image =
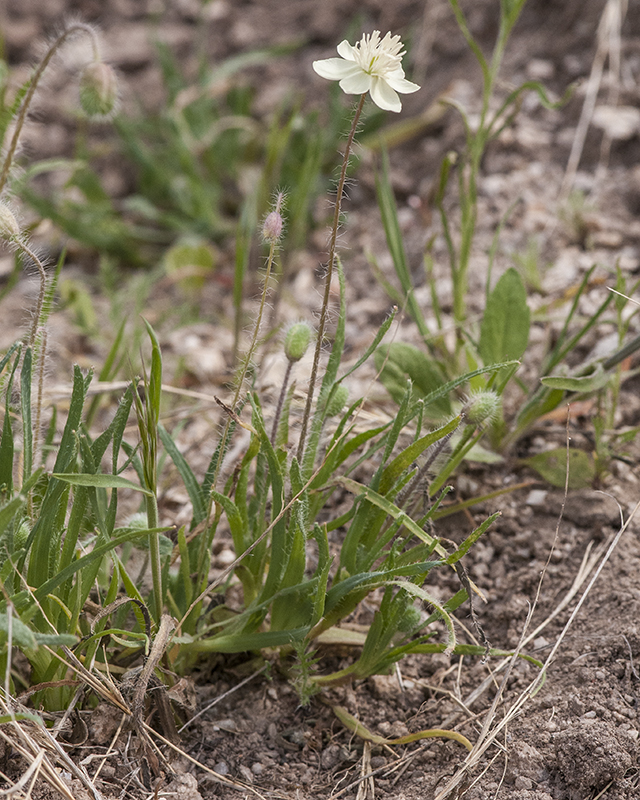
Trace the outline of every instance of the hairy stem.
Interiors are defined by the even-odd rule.
[[[28,341],[28,345],[33,349],[35,344],[38,329],[41,323],[41,317],[43,310],[46,291],[47,276],[43,264],[34,251],[29,248],[27,244],[18,237],[14,237],[12,241],[16,246],[34,262],[38,270],[40,279],[40,284],[37,302]]]
[[[52,43],[32,76],[30,84],[19,110],[12,138],[7,151],[0,175],[0,194],[5,187],[17,148],[19,140],[33,97],[44,72],[55,54],[69,37],[77,33],[85,33],[90,36],[95,58],[99,58],[99,48],[96,33],[90,26],[82,23],[75,23],[70,26]]]
[[[249,349],[246,354],[237,380],[237,385],[231,406],[235,412],[247,373],[258,343],[259,333],[267,297],[269,281],[275,257],[276,247],[276,241],[271,241],[264,279],[264,284],[258,313]],[[223,432],[219,450],[220,454],[211,486],[216,487],[228,439],[232,418],[228,416]]]
[[[288,386],[294,361],[288,360],[286,370],[275,413],[270,440],[271,440],[271,444],[275,446],[278,427]]]
[[[302,463],[308,427],[318,371],[328,311],[331,285],[336,255],[336,244],[341,212],[341,208],[348,165],[353,142],[366,97],[366,93],[361,96],[354,115],[346,146],[340,175],[337,188],[335,207],[328,254],[328,259],[323,300],[311,374],[303,417],[297,453],[298,462]]]

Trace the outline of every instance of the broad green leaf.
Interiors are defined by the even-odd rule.
[[[38,645],[35,634],[28,626],[15,616],[12,615],[10,626],[8,616],[6,612],[0,613],[0,631],[7,635],[11,626],[12,643],[22,649],[29,649],[33,650],[37,649]]]
[[[530,313],[526,300],[526,290],[519,274],[514,268],[510,268],[501,277],[488,298],[481,326],[479,348],[481,356],[486,365],[493,364],[510,359],[519,359],[525,351],[528,343],[530,322]]]
[[[109,474],[92,474],[86,473],[76,474],[54,473],[51,476],[67,483],[74,485],[98,488],[118,488],[129,489],[140,492],[148,496],[152,496],[152,492],[129,480],[117,475]]]
[[[596,474],[595,465],[591,456],[584,451],[571,448],[567,452],[566,448],[563,447],[541,453],[522,460],[522,463],[532,468],[552,485],[563,488],[565,485],[568,467],[569,474],[568,485],[569,489],[585,488],[591,486]]]
[[[376,351],[374,358],[376,367],[380,371],[380,380],[396,402],[400,404],[407,388],[407,376],[413,383],[413,398],[423,398],[445,385],[445,379],[440,367],[421,350],[409,343],[395,343],[383,345]],[[431,412],[438,416],[445,416],[451,413],[451,406],[448,396],[444,395],[434,400],[430,405]]]

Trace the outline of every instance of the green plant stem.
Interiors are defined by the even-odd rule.
[[[288,386],[294,361],[288,360],[286,370],[275,413],[270,440],[272,445],[275,446],[278,427]]]
[[[489,139],[495,134],[493,129],[500,113],[489,119],[490,103],[495,83],[502,61],[507,41],[514,25],[518,18],[526,0],[515,0],[509,5],[501,3],[500,26],[490,63],[485,58],[480,47],[468,28],[465,17],[457,0],[449,0],[460,29],[481,67],[483,79],[481,112],[477,129],[472,131],[463,115],[466,130],[467,146],[466,169],[464,163],[459,166],[459,198],[461,218],[460,231],[460,244],[457,256],[450,252],[453,284],[453,314],[458,334],[456,340],[456,361],[464,342],[460,329],[465,320],[468,284],[468,267],[474,239],[477,219],[477,183],[481,161]]]
[[[26,243],[16,236],[11,239],[12,243],[32,260],[35,264],[38,270],[40,279],[40,286],[33,321],[30,332],[28,341],[28,345],[33,349],[35,344],[37,330],[39,326],[43,309],[46,290],[46,283],[47,279],[46,272],[42,263],[34,251],[30,249]]]
[[[149,537],[149,547],[152,577],[154,600],[154,618],[158,626],[162,617],[163,607],[162,578],[162,572],[160,552],[159,535],[155,534]],[[154,529],[159,527],[158,520],[159,516],[158,511],[157,498],[154,490],[152,494],[146,496],[146,504],[147,520],[149,528]]]
[[[34,459],[38,453],[40,433],[44,385],[44,378],[47,341],[47,333],[46,328],[42,328],[41,339],[37,365],[37,376],[38,382],[36,400],[36,412],[33,427],[33,447]],[[45,461],[43,452],[41,462]]]
[[[17,148],[19,140],[33,97],[44,72],[55,54],[71,35],[81,32],[87,34],[91,37],[94,57],[97,61],[99,57],[99,48],[96,33],[90,26],[83,23],[74,23],[65,30],[51,45],[36,69],[31,79],[31,83],[22,103],[17,117],[12,138],[7,151],[0,174],[0,194],[5,187]]]
[[[34,262],[38,270],[40,281],[38,296],[28,340],[28,345],[31,349],[36,363],[36,373],[38,377],[38,388],[35,413],[33,424],[34,436],[33,449],[34,455],[37,451],[41,422],[45,356],[46,354],[46,332],[43,327],[40,345],[36,353],[36,345],[38,330],[41,323],[46,294],[47,276],[43,264],[34,251],[17,235],[10,241],[29,258]]]
[[[268,285],[275,257],[277,244],[273,241],[270,246],[264,280],[264,284],[258,313],[249,349],[244,359],[237,381],[237,385],[231,407],[235,411],[239,400],[249,366],[258,343],[258,339],[268,292]],[[231,424],[231,417],[227,417],[219,448],[220,456],[217,463],[211,487],[215,489],[223,461]]]
[[[429,487],[429,492],[432,497],[443,487],[446,481],[459,465],[470,450],[480,439],[485,431],[479,430],[473,425],[468,425],[452,453],[446,466],[439,474]]]
[[[298,462],[302,463],[308,427],[312,406],[328,312],[331,285],[336,256],[336,244],[341,212],[342,201],[348,165],[353,142],[366,97],[366,93],[361,95],[358,105],[356,109],[348,137],[336,193],[336,200],[329,248],[323,300],[311,374],[303,417],[297,453]]]

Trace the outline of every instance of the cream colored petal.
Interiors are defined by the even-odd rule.
[[[354,54],[355,48],[349,44],[347,40],[343,40],[337,47],[337,52],[342,58],[352,62],[356,61],[356,58]]]
[[[361,71],[353,63],[340,58],[332,58],[328,59],[315,61],[311,64],[315,72],[322,77],[329,80],[341,80],[353,74],[354,70]]]
[[[401,70],[394,70],[394,71],[385,75],[384,80],[394,91],[402,93],[412,93],[419,90],[421,87],[416,84],[411,82],[404,78],[404,72]]]
[[[373,78],[370,91],[371,97],[375,104],[382,109],[395,112],[401,111],[401,102],[396,92],[382,78]]]
[[[371,76],[363,72],[360,68],[356,67],[354,72],[340,81],[340,86],[343,91],[348,94],[362,94],[366,92],[371,88],[372,80]]]

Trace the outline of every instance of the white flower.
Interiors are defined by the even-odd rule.
[[[397,93],[412,93],[421,88],[407,79],[400,63],[405,52],[399,36],[393,36],[388,32],[381,41],[379,31],[373,31],[372,35],[363,35],[362,40],[352,47],[345,39],[338,45],[337,50],[341,58],[332,58],[313,62],[313,68],[321,77],[331,80],[338,80],[343,91],[348,94],[362,94],[370,91],[373,102],[382,109],[397,112],[401,111],[401,103]]]

